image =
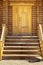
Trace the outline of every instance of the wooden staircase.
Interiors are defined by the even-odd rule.
[[[23,59],[36,58],[40,57],[40,46],[38,36],[7,36],[6,38],[6,42],[4,46],[3,55],[3,59]]]

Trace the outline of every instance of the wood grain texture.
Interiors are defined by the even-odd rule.
[[[39,24],[39,32],[38,30],[39,37],[40,47],[42,59],[43,59],[43,35],[42,30],[42,26],[43,25]]]
[[[2,6],[3,4],[1,0],[0,1],[0,36],[1,34],[2,28],[2,24],[3,18],[2,20],[3,16],[3,10],[2,12],[3,8]]]
[[[31,10],[32,12],[31,8],[33,7],[23,4],[19,5],[15,4],[17,5],[13,5],[13,11],[12,9],[13,15],[13,21],[12,19],[13,23],[12,21],[13,26],[12,24],[13,28],[12,31],[13,29],[13,34],[31,34],[32,32],[32,28],[31,15]]]

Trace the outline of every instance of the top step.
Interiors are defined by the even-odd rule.
[[[10,38],[19,39],[38,39],[38,36],[8,36],[5,38],[9,38],[12,39]]]

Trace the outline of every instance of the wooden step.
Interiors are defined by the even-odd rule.
[[[10,58],[13,57],[11,58],[18,57],[25,57],[28,58],[26,57],[31,58],[35,58],[33,57],[41,59],[43,58],[39,55],[27,54],[3,54],[3,57],[7,57],[9,60],[9,56]]]
[[[7,42],[39,42],[39,39],[6,39]]]
[[[39,45],[39,42],[34,42],[36,43],[32,42],[5,42],[5,44],[19,44],[17,45],[22,44],[20,45],[25,44],[23,45],[27,44],[30,44],[35,45],[33,44]]]
[[[31,39],[32,38],[37,39],[39,37],[37,36],[9,36],[5,37],[8,38],[13,39],[11,38],[20,39]]]
[[[4,49],[7,50],[22,50],[20,49],[27,50],[39,50],[39,47],[37,46],[4,46]]]
[[[3,54],[31,54],[36,55],[40,55],[40,53],[38,52],[3,52]]]
[[[35,46],[35,43],[34,45],[32,44],[5,44],[5,46]],[[36,44],[36,46],[40,46],[38,45]]]
[[[39,43],[13,43],[7,42],[6,41],[5,46],[39,46]]]
[[[4,50],[2,51],[9,52],[38,52],[38,50]]]
[[[39,37],[37,36],[17,36],[11,35],[9,36],[9,34],[7,37]]]
[[[4,46],[4,48],[32,48],[30,49],[34,48],[32,49],[39,48],[38,46],[37,46]]]
[[[6,54],[39,54],[39,50],[3,50],[3,53]]]
[[[38,57],[39,55],[27,54],[3,54],[3,56],[34,56]]]

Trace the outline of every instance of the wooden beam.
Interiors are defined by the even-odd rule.
[[[23,5],[27,5],[31,6],[35,4],[31,3],[13,3],[15,2],[9,4],[12,6],[15,5],[20,5],[18,6]]]

